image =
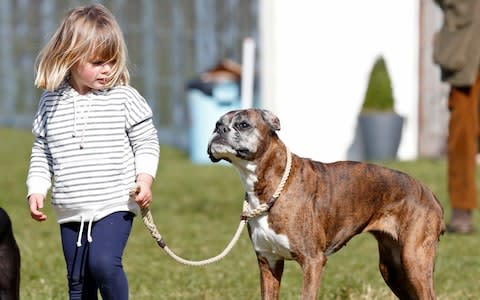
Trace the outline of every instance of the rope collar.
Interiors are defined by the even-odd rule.
[[[268,212],[280,195],[289,176],[291,169],[292,155],[288,148],[286,148],[287,159],[285,169],[281,180],[275,192],[267,202],[260,205],[256,209],[251,209],[246,195],[244,203],[243,211],[241,216],[241,220],[246,220],[250,218],[253,218]]]

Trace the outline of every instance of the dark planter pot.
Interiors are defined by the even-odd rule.
[[[366,160],[389,160],[396,159],[402,133],[404,118],[396,113],[380,112],[378,113],[362,113],[359,117],[359,123],[360,131],[364,148],[364,155]]]

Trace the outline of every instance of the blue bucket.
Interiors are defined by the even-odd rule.
[[[240,109],[239,85],[233,82],[228,82],[215,85],[212,89],[212,97],[197,89],[190,89],[187,93],[190,110],[189,148],[189,156],[193,163],[200,164],[205,164],[211,162],[208,156],[207,151],[208,142],[215,127],[215,124],[222,115],[232,110]]]

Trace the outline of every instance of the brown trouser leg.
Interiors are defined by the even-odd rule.
[[[480,74],[471,88],[464,88],[452,87],[450,93],[448,106],[450,110],[450,115],[448,139],[448,191],[452,208],[462,209],[466,209],[470,210],[476,208],[477,197],[476,182],[476,157],[478,150],[479,118],[479,111]]]

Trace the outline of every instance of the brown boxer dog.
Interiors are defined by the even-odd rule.
[[[399,299],[435,299],[433,275],[436,249],[439,237],[444,232],[443,209],[433,193],[424,184],[404,173],[372,164],[349,161],[322,163],[291,154],[275,132],[281,129],[279,119],[269,111],[258,109],[247,109],[228,112],[219,119],[208,145],[208,153],[213,162],[226,160],[236,167],[243,183],[250,210],[266,204],[269,210],[262,215],[248,218],[248,229],[250,238],[257,256],[260,273],[262,299],[278,299],[280,286],[285,260],[295,260],[303,270],[302,299],[316,299],[320,284],[322,272],[328,257],[344,246],[355,235],[369,231],[378,241],[380,271],[386,283]],[[284,183],[279,194],[273,196],[283,179]],[[291,166],[288,171],[288,155],[291,155]]]

